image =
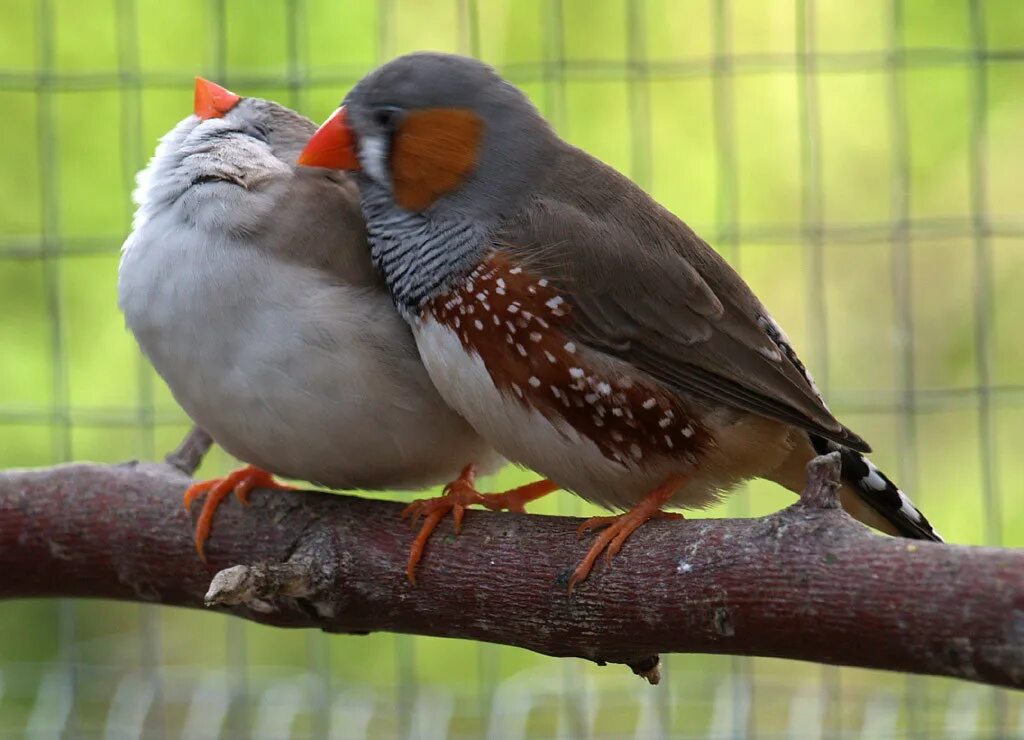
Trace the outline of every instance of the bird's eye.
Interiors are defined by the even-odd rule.
[[[263,142],[269,144],[269,132],[266,126],[259,124],[251,124],[245,128],[245,133],[251,137]]]
[[[396,129],[403,111],[399,108],[391,106],[385,106],[375,110],[373,114],[374,123],[385,132],[391,133]]]

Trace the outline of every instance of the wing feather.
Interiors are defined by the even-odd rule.
[[[496,235],[500,248],[532,272],[551,281],[571,303],[574,336],[590,348],[629,362],[676,390],[793,425],[858,451],[870,451],[867,443],[833,417],[796,354],[770,316],[739,275],[693,231],[626,178],[578,149],[567,147],[538,194],[523,210],[503,224]]]

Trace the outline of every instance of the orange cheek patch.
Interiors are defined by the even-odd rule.
[[[391,153],[391,171],[394,187],[395,199],[402,208],[412,211],[422,211],[444,194],[458,187],[475,166],[484,129],[483,121],[473,112],[465,109],[436,108],[412,112],[405,118],[396,134]]]

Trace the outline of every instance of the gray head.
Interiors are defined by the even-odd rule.
[[[205,80],[197,79],[195,112],[163,137],[148,167],[137,175],[138,186],[133,194],[137,207],[133,225],[134,234],[146,233],[146,239],[181,238],[180,229],[196,229],[206,241],[275,252],[283,258],[327,269],[353,284],[380,283],[369,260],[357,188],[345,173],[296,167],[296,159],[316,127],[305,117],[272,101],[249,97],[243,98]],[[152,229],[146,229],[146,224],[160,216],[162,220]]]
[[[441,53],[423,52],[399,57],[366,76],[348,93],[343,104],[345,123],[354,141],[362,187],[385,189],[407,211],[426,212],[447,218],[456,215],[487,219],[509,208],[542,177],[557,139],[546,122],[521,91],[500,77],[493,68],[474,59]]]
[[[138,186],[133,196],[138,207],[134,224],[137,229],[152,212],[171,206],[182,209],[184,218],[201,220],[210,203],[219,202],[221,212],[244,209],[248,201],[257,200],[260,194],[293,171],[297,156],[315,129],[312,122],[291,110],[269,100],[240,97],[197,77],[195,113],[183,120],[162,138],[149,165],[137,178]]]
[[[358,179],[374,257],[398,303],[407,315],[471,265],[487,245],[487,232],[505,216],[514,213],[549,171],[560,141],[525,95],[486,65],[474,59],[439,53],[415,53],[396,59],[366,76],[348,93],[341,109],[318,131],[300,157],[300,164],[359,171]]]

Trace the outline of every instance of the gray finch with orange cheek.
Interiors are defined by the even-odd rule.
[[[796,492],[804,486],[806,464],[816,453],[838,451],[842,459],[842,504],[857,518],[888,533],[937,541],[939,537],[908,497],[863,456],[869,445],[834,417],[784,332],[736,272],[690,228],[621,174],[558,137],[522,92],[479,61],[451,55],[422,53],[401,57],[363,78],[310,142],[299,163],[356,170],[374,260],[415,337],[427,370],[444,398],[508,459],[528,466],[589,501],[629,513],[592,520],[585,528],[608,525],[574,574],[573,583],[585,578],[599,553],[614,554],[633,531],[650,518],[667,516],[661,506],[704,507],[748,478],[769,478]]]

